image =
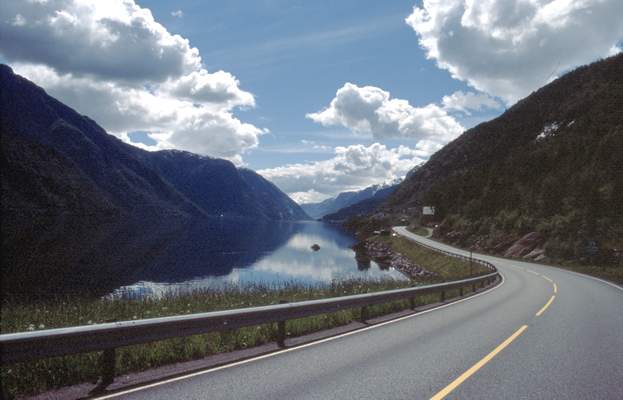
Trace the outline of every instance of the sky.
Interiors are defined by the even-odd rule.
[[[110,133],[127,142],[148,150],[177,149],[223,158],[262,174],[299,202],[315,202],[348,190],[354,190],[400,178],[470,127],[497,116],[516,101],[573,68],[619,52],[623,38],[623,2],[619,0],[442,0],[342,1],[265,0],[181,1],[133,0],[5,0],[0,3],[0,60],[82,114],[90,116]]]

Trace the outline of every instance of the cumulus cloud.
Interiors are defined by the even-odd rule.
[[[332,158],[325,160],[306,163],[298,163],[257,171],[274,183],[296,201],[300,203],[318,201],[334,196],[343,191],[358,190],[374,184],[382,183],[404,177],[410,170],[439,148],[438,144],[423,140],[416,148],[401,146],[394,148],[388,148],[384,145],[376,143],[369,146],[359,145],[353,145],[345,147],[336,147]]]
[[[478,90],[503,99],[509,104],[523,97],[567,70],[574,67],[611,54],[623,38],[623,25],[620,20],[623,13],[623,2],[619,0],[507,0],[501,1],[485,0],[481,1],[461,0],[424,0],[421,7],[416,6],[406,20],[418,35],[420,45],[426,52],[428,58],[436,60],[439,67],[448,70],[454,78],[465,81]]]
[[[171,16],[178,18],[182,18],[184,15],[183,11],[178,9],[178,10],[173,11],[171,12]]]
[[[198,50],[190,46],[189,41],[178,35],[172,35],[160,24],[155,21],[150,11],[137,5],[132,1],[88,1],[66,0],[33,1],[5,0],[0,4],[0,16],[21,16],[21,24],[7,24],[4,18],[0,21],[0,46],[3,55],[9,59],[48,65],[61,73],[85,74],[107,79],[137,80],[142,83],[145,79],[158,81],[171,77],[175,77],[200,69],[201,61]]]
[[[360,87],[351,83],[347,83],[337,91],[335,97],[324,110],[314,113],[307,114],[307,118],[325,126],[338,125],[346,127],[357,133],[370,134],[376,139],[393,138],[410,138],[418,140],[431,140],[445,143],[459,135],[465,129],[441,107],[434,104],[430,104],[423,107],[413,107],[407,100],[390,98],[390,93],[377,87],[369,86]]]
[[[145,131],[158,143],[154,146],[140,145],[152,149],[177,148],[214,156],[225,157],[240,162],[240,154],[258,145],[259,137],[265,130],[239,120],[233,113],[237,107],[253,107],[255,102],[252,94],[240,89],[239,82],[232,74],[223,71],[209,72],[203,68],[199,50],[190,46],[188,39],[170,33],[154,19],[149,9],[139,7],[133,0],[101,1],[56,0],[40,1],[7,1],[0,2],[0,54],[10,62],[15,71],[42,86],[52,95],[95,120],[110,132],[129,142],[128,132]]]
[[[486,109],[498,109],[503,106],[494,98],[484,93],[456,91],[450,95],[447,95],[442,98],[442,102],[443,108],[449,111],[460,111],[470,116],[471,111],[480,111]]]

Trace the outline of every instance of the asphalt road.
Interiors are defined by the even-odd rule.
[[[496,265],[505,279],[500,286],[475,297],[435,310],[330,340],[277,354],[128,392],[112,395],[119,398],[136,399],[426,399],[623,399],[623,289],[592,278],[551,267],[474,254]],[[395,228],[399,233],[442,249],[465,253],[460,250],[411,234],[402,228]]]

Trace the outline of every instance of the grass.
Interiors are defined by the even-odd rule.
[[[411,286],[415,283],[388,278],[374,281],[354,280],[332,283],[328,285],[307,285],[294,282],[278,285],[253,284],[222,286],[189,292],[171,292],[157,298],[129,299],[107,299],[65,298],[28,304],[8,299],[3,300],[1,311],[0,332],[5,333],[37,330],[59,327],[94,324],[114,320],[130,320],[275,304],[284,299],[290,302],[372,292]],[[214,354],[252,347],[277,340],[275,325],[268,324],[229,331],[174,339],[118,349],[116,374],[140,371],[172,363],[202,358]],[[99,374],[99,352],[79,355],[53,358],[1,367],[2,385],[11,397],[38,393],[64,386],[86,382],[95,382]],[[436,281],[464,278],[469,274],[469,263],[435,253],[401,237],[376,238],[388,241],[392,247],[417,263],[438,274]],[[346,324],[360,318],[360,308],[329,314],[288,321],[287,326],[288,336],[293,337]],[[368,313],[371,318],[409,308],[407,300],[370,307]],[[438,295],[432,294],[418,298],[418,306],[438,301]],[[481,267],[474,264],[474,273]]]
[[[382,241],[386,243],[395,251],[402,254],[410,259],[417,264],[436,274],[436,277],[430,280],[436,282],[447,281],[467,278],[474,275],[484,274],[490,272],[487,268],[479,264],[466,261],[453,257],[449,257],[416,244],[412,241],[401,236],[378,236],[371,239]]]
[[[428,236],[429,232],[425,227],[419,226],[409,226],[407,229],[411,232],[418,235],[426,237]]]

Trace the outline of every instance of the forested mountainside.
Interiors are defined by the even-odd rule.
[[[457,244],[503,252],[520,237],[529,233],[549,257],[567,259],[597,258],[602,262],[620,262],[623,245],[623,53],[572,71],[550,83],[517,103],[499,117],[470,129],[432,156],[429,161],[405,180],[385,204],[386,210],[401,210],[428,205],[436,206],[439,225],[436,235]]]

